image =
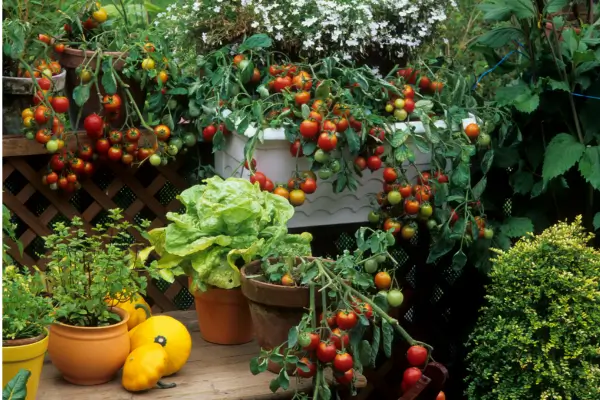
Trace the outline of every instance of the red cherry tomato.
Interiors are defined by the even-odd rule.
[[[333,361],[336,355],[336,348],[334,344],[325,342],[320,342],[317,348],[317,357],[321,362],[326,363]]]

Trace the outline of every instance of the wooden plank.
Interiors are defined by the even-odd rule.
[[[175,163],[162,167],[157,168],[159,172],[163,175],[177,188],[181,190],[185,190],[190,186],[177,172],[178,167],[180,166],[183,161],[181,157],[176,160]]]
[[[2,172],[3,178],[3,182],[13,173],[15,169],[14,166],[7,162],[5,162],[4,164],[3,162]]]
[[[40,144],[34,140],[29,140],[22,135],[2,136],[2,147],[3,157],[10,157],[48,154],[45,146]],[[93,143],[84,131],[79,131],[77,132],[70,132],[66,134],[67,139],[66,141],[67,148],[71,151],[77,150],[78,145],[89,144]],[[140,140],[145,139],[153,141],[156,140],[153,132],[146,130],[141,130],[142,136]]]
[[[164,382],[177,382],[177,387],[166,390],[155,389],[134,395],[125,391],[121,385],[120,376],[107,384],[89,387],[72,385],[65,382],[53,365],[48,362],[44,365],[38,392],[38,398],[46,400],[62,400],[66,398],[93,400],[129,400],[134,398],[147,399],[253,400],[290,399],[295,388],[309,392],[312,385],[312,380],[291,378],[290,389],[273,393],[269,390],[269,382],[276,376],[268,371],[253,377],[249,368],[250,359],[259,354],[260,349],[255,342],[242,345],[223,346],[207,343],[200,337],[195,311],[177,311],[166,314],[181,320],[191,332],[193,343],[193,348],[187,363],[182,370],[173,376],[164,379]],[[360,373],[357,378],[357,388],[363,388],[366,384],[366,379]],[[327,379],[331,381],[331,373],[326,373]]]
[[[25,204],[29,199],[36,191],[34,187],[30,184],[26,184],[23,188],[16,196],[17,199],[20,203]]]
[[[147,293],[150,298],[164,311],[171,311],[177,309],[173,304],[172,300],[168,298],[165,294],[156,287],[151,280],[149,280],[147,289]]]

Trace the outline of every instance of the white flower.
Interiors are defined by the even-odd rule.
[[[221,7],[219,6],[215,6],[213,10],[215,13],[219,13],[221,11]]]
[[[255,21],[253,21],[251,25],[252,28],[257,28],[259,26],[259,22]]]
[[[278,42],[279,41],[283,40],[283,36],[279,31],[275,36],[275,38]]]
[[[313,25],[317,20],[317,18],[311,18],[307,19],[302,22],[302,26],[309,27]]]

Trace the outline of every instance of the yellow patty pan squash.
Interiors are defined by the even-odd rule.
[[[168,361],[168,356],[163,346],[157,343],[150,343],[137,348],[130,353],[123,367],[122,384],[125,389],[132,392],[137,392],[151,389],[156,386],[161,389],[175,387],[175,384],[165,384],[159,381],[164,376]]]
[[[162,345],[168,356],[166,369],[163,376],[169,376],[179,371],[185,364],[190,356],[192,345],[192,339],[186,327],[179,321],[174,318],[165,315],[151,316],[147,307],[138,304],[136,308],[143,308],[148,314],[148,319],[136,327],[133,332],[130,332],[131,350],[133,351],[142,346],[153,343],[157,343]]]
[[[136,309],[136,305],[140,304],[145,305],[148,309],[150,308],[148,304],[141,295],[135,294],[131,299],[121,302],[115,299],[108,299],[107,302],[110,306],[118,307],[125,310],[129,315],[129,319],[127,323],[128,330],[130,331],[138,325],[145,321],[148,318],[145,310],[141,308]]]

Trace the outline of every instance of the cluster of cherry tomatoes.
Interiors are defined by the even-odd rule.
[[[407,392],[411,388],[422,378],[422,370],[427,364],[429,357],[428,351],[425,347],[418,345],[413,345],[408,350],[406,356],[410,367],[406,369],[403,373],[401,385],[401,389],[403,393]],[[436,397],[436,400],[445,400],[446,398],[444,391],[440,391]]]
[[[355,374],[353,368],[354,360],[349,346],[350,338],[348,332],[357,325],[359,318],[361,314],[369,320],[373,318],[373,310],[370,304],[361,301],[355,298],[352,303],[352,309],[342,309],[332,312],[321,313],[319,317],[320,328],[316,331],[302,332],[298,338],[298,345],[308,354],[300,360],[307,367],[298,367],[296,371],[297,375],[304,378],[312,378],[316,373],[318,367],[323,368],[331,365],[336,381],[340,384],[347,385],[354,381]]]
[[[418,228],[416,221],[427,221],[429,227],[437,226],[436,221],[429,219],[433,214],[433,207],[430,202],[434,193],[434,189],[430,184],[430,180],[434,179],[439,183],[447,183],[449,179],[443,171],[435,171],[433,175],[429,172],[421,172],[417,178],[417,184],[413,185],[401,177],[396,167],[386,167],[383,171],[384,184],[383,190],[377,194],[377,201],[380,206],[380,210],[371,212],[368,217],[369,222],[382,225],[383,229],[391,232],[395,236],[399,234],[404,240],[411,240],[415,235]]]

